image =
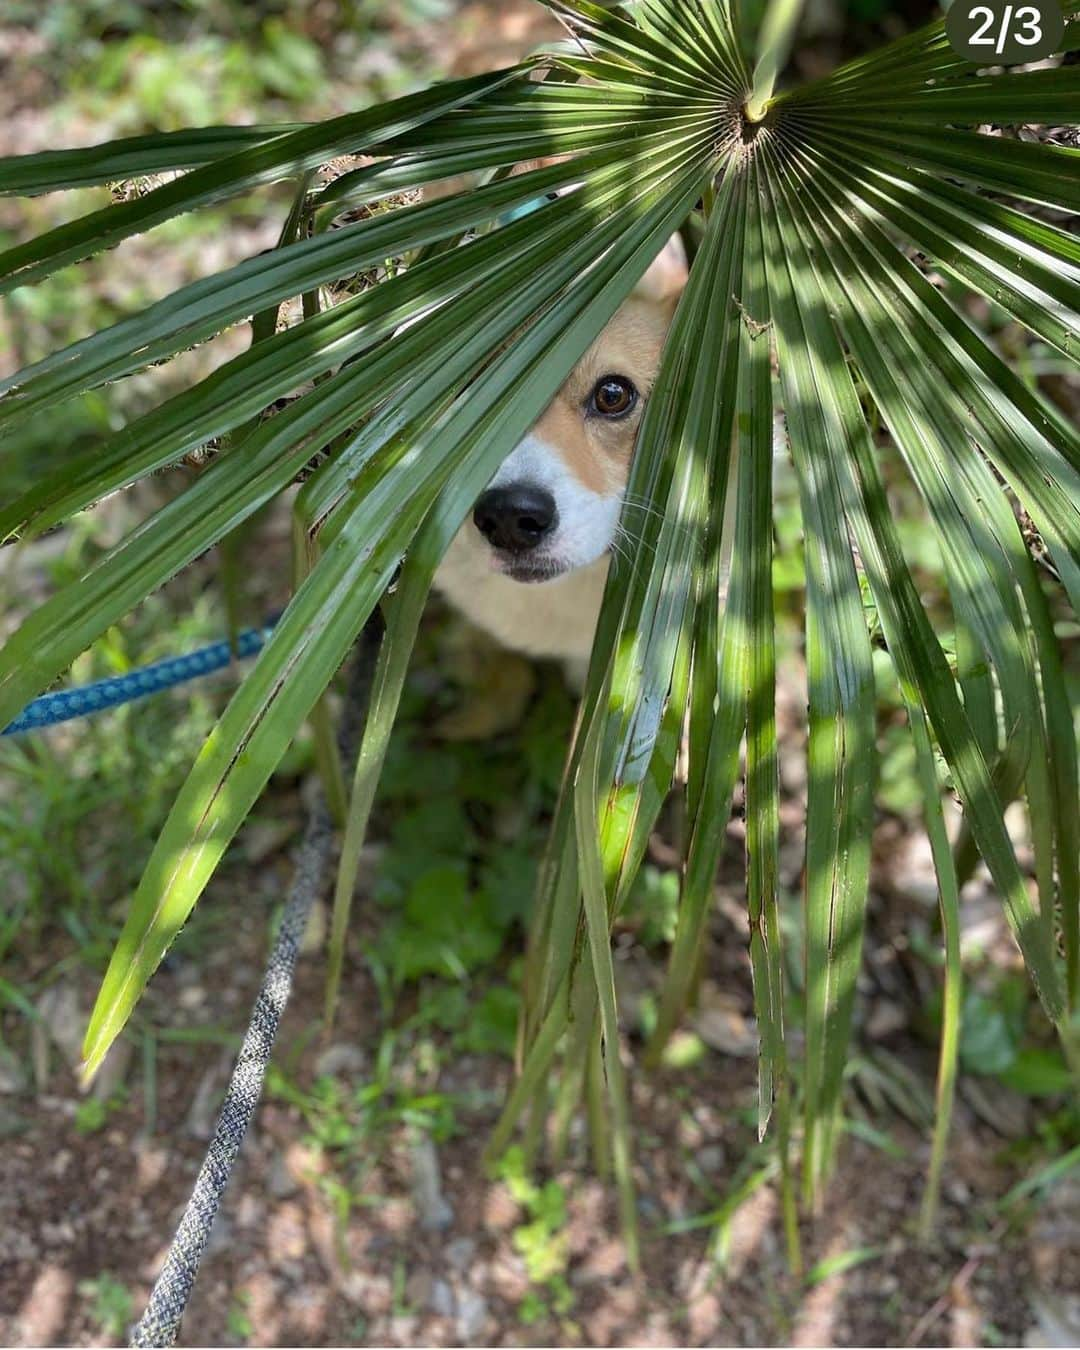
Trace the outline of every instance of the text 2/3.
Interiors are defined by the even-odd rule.
[[[1063,17],[1057,0],[1025,0],[1021,3],[1003,0],[988,0],[974,5],[968,0],[953,0],[946,21],[947,34],[954,49],[967,58],[984,63],[992,61],[1008,64],[1038,60],[1054,54],[1058,50],[1064,31]]]
[[[1010,25],[1014,20],[1017,28],[1013,35],[1016,42],[1029,47],[1039,43],[1043,36],[1040,11],[1032,5],[1017,6],[1014,13],[1013,5],[1007,3],[1003,8],[999,25],[993,10],[987,5],[976,6],[969,11],[969,19],[983,19],[982,25],[970,37],[971,45],[992,45],[998,55],[1004,52],[1006,41],[1010,33]],[[996,37],[992,31],[996,26],[997,30]]]

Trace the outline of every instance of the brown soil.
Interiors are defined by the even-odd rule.
[[[712,1209],[730,1192],[752,1145],[753,1059],[712,1050],[695,1068],[651,1078],[636,1070],[637,1044],[628,1037],[644,1272],[638,1280],[627,1272],[611,1191],[592,1176],[579,1137],[559,1178],[568,1195],[570,1313],[524,1325],[521,1308],[530,1286],[513,1234],[526,1220],[503,1183],[485,1176],[479,1154],[510,1078],[502,1057],[444,1055],[431,1086],[458,1099],[457,1133],[436,1150],[446,1226],[432,1229],[431,1203],[419,1201],[414,1179],[415,1144],[406,1126],[397,1125],[352,1149],[352,1163],[371,1162],[358,1185],[365,1202],[342,1220],[326,1184],[327,1167],[299,1111],[274,1096],[265,1100],[241,1157],[183,1328],[182,1343],[453,1345],[910,1345],[1022,1344],[1029,1328],[1036,1277],[1051,1299],[1067,1294],[1080,1266],[1080,1226],[1065,1194],[1031,1223],[1006,1224],[994,1206],[1020,1173],[1002,1157],[1007,1140],[961,1102],[937,1238],[922,1248],[913,1235],[928,1150],[926,1134],[892,1113],[872,1119],[899,1147],[889,1152],[849,1135],[826,1204],[802,1232],[806,1268],[833,1260],[837,1272],[802,1282],[788,1271],[775,1184],[764,1185],[735,1213],[722,1262],[710,1250],[711,1226],[670,1235],[667,1226]],[[125,1073],[129,1096],[99,1133],[79,1133],[75,1119],[79,1096],[71,1066],[57,1053],[36,1095],[0,1097],[5,1148],[0,1168],[0,1344],[108,1344],[83,1283],[108,1273],[129,1288],[138,1314],[192,1184],[232,1052],[216,1046],[158,1043],[155,1122],[147,1129],[148,1085],[134,1056]],[[285,852],[230,872],[205,897],[221,925],[207,955],[172,961],[153,982],[146,1005],[153,1026],[242,1029],[261,967],[270,913],[290,874]],[[360,914],[338,1028],[327,1065],[350,1087],[364,1080],[382,1034],[380,1004],[360,951],[375,916]],[[315,1038],[322,998],[322,961],[305,956],[276,1055],[295,1082],[310,1083],[323,1050]],[[720,905],[708,967],[731,993],[727,1006],[736,1022],[750,1011],[744,940],[734,906]],[[885,1040],[925,1084],[933,1058],[903,1031]],[[627,988],[654,981],[653,957],[624,945]],[[879,959],[888,949],[887,923],[874,925]],[[88,1003],[93,988],[79,984],[78,1003]],[[865,1257],[845,1272],[846,1253]]]

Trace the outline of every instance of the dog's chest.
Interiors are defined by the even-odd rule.
[[[493,572],[487,553],[472,546],[462,530],[454,540],[434,579],[437,588],[472,622],[508,648],[537,657],[559,659],[577,664],[588,661],[609,564],[606,558],[549,582],[527,585]]]

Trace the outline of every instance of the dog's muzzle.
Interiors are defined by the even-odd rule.
[[[473,521],[479,531],[492,547],[510,554],[519,555],[535,550],[554,530],[558,522],[558,514],[554,496],[546,489],[534,484],[518,482],[488,489],[477,501],[473,514]]]

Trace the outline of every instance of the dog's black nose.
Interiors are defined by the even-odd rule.
[[[557,511],[554,497],[545,488],[520,483],[490,489],[482,495],[475,506],[473,517],[476,527],[494,547],[514,552],[524,552],[535,548],[551,531],[557,522]]]

